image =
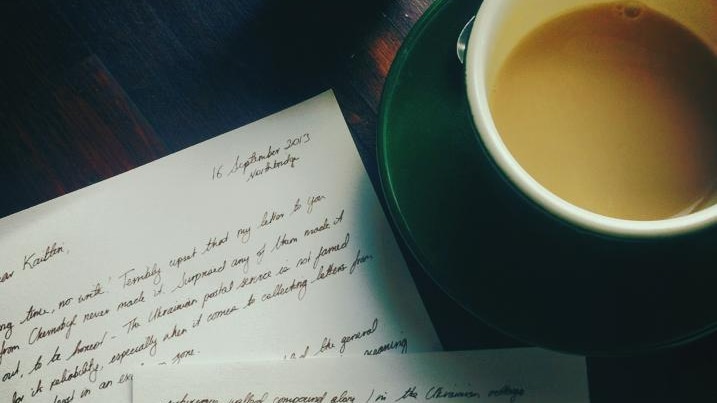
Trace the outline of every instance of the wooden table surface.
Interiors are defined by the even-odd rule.
[[[367,0],[351,2],[332,0],[215,0],[210,2],[145,0],[15,0],[0,2],[0,137],[0,218],[118,174],[286,108],[328,88],[333,88],[375,189],[380,190],[375,152],[377,115],[383,83],[402,40],[432,0]],[[717,401],[717,336],[712,336],[686,346],[636,357],[588,358],[592,402],[672,401],[677,402]],[[457,350],[521,345],[480,323],[439,290],[405,252],[418,287],[446,349]]]

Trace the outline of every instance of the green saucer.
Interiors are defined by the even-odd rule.
[[[381,179],[391,215],[410,250],[433,279],[458,302],[483,321],[517,339],[557,350],[594,355],[635,353],[683,343],[717,329],[717,230],[712,229],[687,237],[638,242],[599,237],[580,231],[551,217],[523,198],[505,181],[485,155],[472,126],[465,95],[464,72],[455,55],[455,40],[466,21],[477,11],[480,1],[437,0],[413,29],[396,58],[385,87],[380,113],[378,148]]]

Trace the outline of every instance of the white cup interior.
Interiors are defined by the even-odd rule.
[[[482,142],[497,166],[519,190],[549,212],[575,225],[597,233],[622,237],[635,237],[640,238],[679,235],[700,229],[717,222],[717,196],[707,208],[682,216],[660,220],[646,221],[628,220],[604,216],[584,209],[567,202],[552,193],[531,177],[513,157],[503,142],[493,121],[488,100],[488,89],[509,54],[526,35],[541,24],[573,9],[588,5],[608,2],[597,0],[484,0],[477,15],[468,44],[466,58],[466,80],[468,97],[472,115]],[[671,17],[694,33],[717,55],[717,2],[712,0],[641,0],[642,4]]]

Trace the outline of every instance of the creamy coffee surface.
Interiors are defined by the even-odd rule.
[[[717,56],[693,34],[678,23],[636,2],[604,3],[578,9],[548,21],[526,36],[512,52],[501,67],[489,94],[491,111],[497,128],[507,147],[522,167],[543,186],[566,201],[591,211],[611,217],[639,220],[665,219],[698,210],[713,197],[717,175]]]

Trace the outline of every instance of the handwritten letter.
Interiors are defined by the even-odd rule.
[[[329,92],[287,110],[116,177],[0,220],[0,402],[129,402],[134,369],[152,364],[261,359],[292,359],[328,355],[352,355],[417,352],[440,349],[439,344],[360,161],[333,95]]]
[[[188,403],[192,402],[235,403],[462,403],[479,402],[500,403],[525,402],[568,403],[589,402],[585,358],[560,354],[533,348],[485,351],[417,354],[402,356],[331,358],[298,362],[261,362],[229,364],[211,367],[192,365],[170,368],[153,367],[141,370],[135,378],[133,393],[135,403]]]

